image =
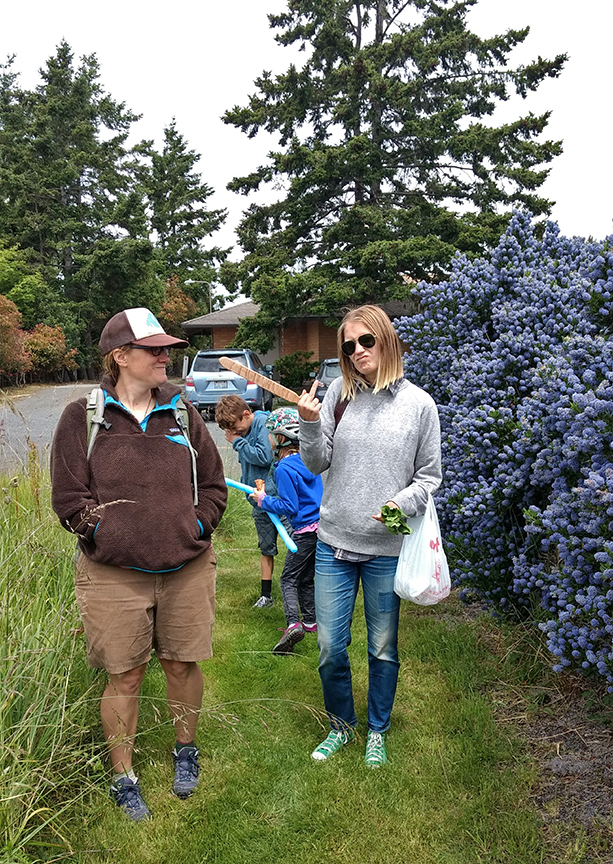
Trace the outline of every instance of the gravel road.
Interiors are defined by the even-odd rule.
[[[69,402],[87,395],[95,385],[93,382],[56,385],[39,385],[7,391],[0,395],[0,474],[16,472],[26,463],[28,448],[28,440],[36,446],[42,465],[48,464],[50,446],[55,428],[62,411]],[[237,477],[237,460],[223,433],[214,422],[207,422],[207,427],[219,449],[228,475]]]

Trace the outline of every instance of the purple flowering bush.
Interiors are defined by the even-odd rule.
[[[465,600],[485,602],[498,612],[539,620],[557,661],[554,668],[574,667],[603,675],[613,690],[613,237],[599,243],[561,237],[556,224],[547,224],[542,240],[535,237],[530,217],[517,213],[490,258],[471,261],[458,255],[446,283],[417,285],[422,311],[394,322],[400,338],[411,347],[405,359],[406,376],[432,394],[440,409],[445,480],[436,501],[456,584]]]

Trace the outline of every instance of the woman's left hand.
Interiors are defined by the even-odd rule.
[[[397,504],[393,501],[387,501],[385,505],[393,509],[400,509]],[[383,523],[384,521],[380,510],[377,515],[373,515],[373,519]]]

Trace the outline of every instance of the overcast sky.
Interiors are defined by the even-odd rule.
[[[163,4],[133,0],[108,0],[104,4],[70,0],[31,0],[27,3],[4,4],[0,34],[0,59],[16,54],[15,68],[23,86],[33,87],[40,81],[38,71],[64,37],[78,57],[95,52],[101,67],[101,82],[112,97],[143,117],[133,128],[133,140],[150,137],[160,143],[164,127],[174,117],[189,146],[202,156],[199,166],[203,179],[216,190],[210,205],[229,209],[227,226],[214,241],[227,246],[234,244],[233,230],[249,200],[224,190],[231,177],[244,174],[260,164],[272,142],[261,135],[253,140],[219,120],[223,112],[237,104],[244,105],[253,89],[253,80],[265,68],[279,73],[291,62],[293,50],[276,46],[265,14],[285,8],[284,0],[229,0],[222,2],[179,0]],[[515,118],[528,111],[553,111],[546,137],[564,140],[564,154],[556,160],[542,193],[556,201],[552,214],[564,234],[603,238],[613,232],[613,173],[610,166],[611,134],[610,40],[613,29],[613,0],[583,0],[578,4],[559,0],[480,0],[470,14],[470,25],[481,36],[490,36],[512,27],[530,26],[531,32],[523,46],[512,55],[513,65],[566,52],[570,58],[560,78],[544,82],[537,94],[503,107],[501,121]]]

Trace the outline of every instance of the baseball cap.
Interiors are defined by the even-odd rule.
[[[117,348],[130,343],[144,346],[157,347],[187,347],[189,343],[185,340],[177,338],[167,334],[151,311],[143,306],[124,310],[113,316],[106,324],[100,336],[99,345],[100,351],[104,355]]]

